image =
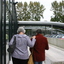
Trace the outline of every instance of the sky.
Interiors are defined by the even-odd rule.
[[[15,2],[28,2],[29,4],[30,1],[34,2],[37,1],[35,2],[40,2],[41,5],[45,5],[44,6],[46,9],[43,14],[43,16],[44,18],[40,20],[43,21],[50,21],[51,16],[53,15],[53,11],[51,11],[51,3],[55,1],[59,2],[63,1],[61,0],[15,0]]]

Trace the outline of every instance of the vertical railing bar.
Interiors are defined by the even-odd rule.
[[[2,0],[0,0],[0,64],[2,64]]]
[[[4,19],[3,17],[4,21],[4,64],[6,64],[6,0],[4,0]]]

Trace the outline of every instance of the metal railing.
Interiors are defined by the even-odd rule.
[[[6,8],[8,9],[9,19],[8,29],[9,41],[11,39],[12,35],[16,33],[17,27],[17,19],[15,5],[14,0],[9,0],[9,6],[7,7],[6,0],[0,0],[0,64],[6,64],[7,59],[6,58]],[[9,12],[11,12],[10,9],[11,8],[7,8],[10,7],[10,3],[12,5],[11,9],[12,7],[12,13]],[[11,1],[13,2],[10,2]]]

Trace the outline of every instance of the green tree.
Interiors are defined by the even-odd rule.
[[[29,18],[33,21],[40,21],[41,17],[43,18],[43,13],[45,9],[43,5],[39,5],[41,4],[38,2],[33,2],[35,3],[31,2],[30,1],[29,8],[29,9],[31,13],[31,18]]]
[[[18,20],[22,20],[23,19],[22,15],[23,17],[23,3],[21,2],[19,2],[16,7],[17,11],[17,16]]]
[[[51,10],[53,11],[53,16],[51,17],[51,21],[62,22],[64,22],[64,14],[62,13],[64,13],[63,9],[64,3],[64,1],[57,3],[59,2],[55,1],[51,4],[52,6]]]
[[[45,9],[43,5],[39,5],[41,4],[38,2],[33,2],[31,0],[29,4],[26,3],[28,2],[21,3],[23,2],[20,2],[18,3],[16,8],[17,10],[17,15],[18,17],[17,16],[18,20],[25,21],[40,21],[41,18],[43,18],[43,13]]]
[[[58,5],[57,1],[55,1],[50,5],[52,5],[51,9],[53,12],[53,16],[51,17],[51,21],[57,21],[58,23],[59,19],[57,13],[58,15],[58,9],[59,5]]]

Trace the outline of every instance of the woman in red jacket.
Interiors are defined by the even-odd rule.
[[[42,61],[46,60],[45,59],[45,50],[48,50],[49,48],[47,38],[42,35],[42,30],[40,29],[39,28],[36,32],[36,41],[33,49],[31,50],[33,50],[33,54],[34,64],[42,64]]]

